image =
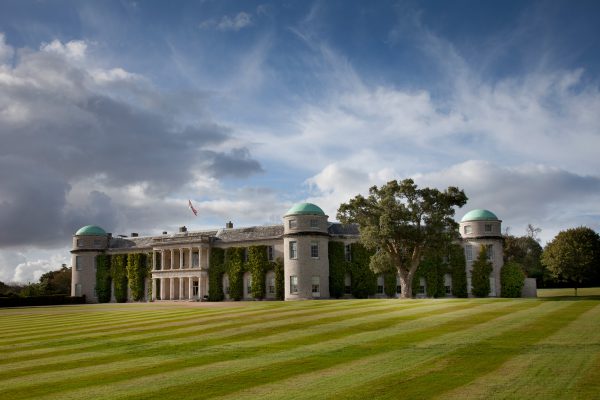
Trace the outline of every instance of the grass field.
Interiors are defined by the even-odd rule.
[[[558,289],[538,289],[537,292],[538,297],[560,297],[575,296],[575,290],[572,288],[562,288]],[[600,296],[600,288],[596,287],[591,288],[579,288],[577,291],[577,295],[582,297],[589,296]]]
[[[358,300],[290,302],[121,304],[0,309],[0,395],[1,399],[235,399],[415,399],[432,398],[455,399],[535,399],[600,399],[600,299],[568,299],[558,301],[539,299]]]

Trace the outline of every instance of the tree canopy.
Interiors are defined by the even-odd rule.
[[[545,270],[541,262],[541,257],[543,249],[539,243],[534,237],[529,235],[517,237],[507,234],[504,238],[504,263],[513,262],[520,264],[528,278],[535,278],[539,287],[542,287]]]
[[[542,262],[548,270],[552,277],[558,281],[573,283],[577,294],[577,288],[583,285],[597,282],[600,271],[600,235],[588,227],[578,227],[559,232],[553,240],[545,246],[542,256]]]
[[[412,179],[406,179],[400,182],[393,180],[380,187],[374,186],[370,188],[368,197],[358,195],[346,203],[340,205],[336,216],[342,223],[358,223],[361,234],[361,241],[365,247],[376,252],[371,258],[370,267],[377,272],[396,270],[399,276],[402,290],[401,297],[410,297],[412,293],[412,279],[425,251],[429,249],[440,248],[456,238],[458,225],[454,220],[455,207],[461,207],[468,201],[464,192],[456,187],[449,187],[443,192],[433,188],[418,188]]]

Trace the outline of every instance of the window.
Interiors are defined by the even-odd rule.
[[[193,252],[192,255],[192,267],[199,267],[199,252]]]
[[[81,256],[77,256],[75,257],[76,265],[76,271],[81,271],[83,266],[83,261]]]
[[[485,228],[484,226],[485,232],[492,232],[492,224],[485,224]]]
[[[78,247],[80,247],[84,245],[84,241],[81,239],[77,239],[76,243]]]
[[[314,258],[318,258],[319,256],[319,245],[317,241],[312,241],[310,247],[311,257]]]
[[[420,285],[418,289],[418,294],[425,294],[425,287],[424,285]]]
[[[290,293],[298,293],[298,277],[296,276],[290,276]]]
[[[494,260],[494,251],[493,244],[489,244],[487,245],[486,246],[486,251],[488,260]]]
[[[446,285],[445,287],[445,291],[446,295],[451,295],[452,293],[451,287],[450,285]]]
[[[270,277],[268,281],[268,293],[271,294],[275,294],[275,279],[274,277]]]
[[[297,227],[297,220],[293,219],[291,220],[289,220],[289,228],[292,229],[296,229]]]
[[[289,244],[289,255],[290,259],[297,259],[297,242],[295,241],[290,241]]]
[[[101,245],[101,241],[99,239],[95,239],[93,242],[94,247],[99,247]]]
[[[351,244],[346,244],[345,247],[345,260],[347,261],[351,261]]]
[[[267,254],[269,262],[274,260],[274,251],[273,246],[267,246]]]
[[[161,253],[155,253],[155,258],[154,256],[155,262],[155,270],[161,270],[161,262],[162,256],[161,258]]]
[[[471,225],[465,225],[463,229],[464,234],[470,234],[472,233],[472,229]]]
[[[94,286],[94,297],[98,297],[97,292],[97,288],[98,287]]]
[[[318,276],[313,276],[312,279],[312,295],[316,297],[320,296],[320,277]]]
[[[193,281],[192,286],[192,294],[195,298],[196,297],[199,295],[199,285],[198,281]]]
[[[319,221],[316,219],[311,219],[310,222],[310,228],[318,228],[319,226]]]
[[[76,283],[78,284],[75,284],[75,296],[79,297],[82,296],[82,285],[80,283]]]
[[[396,288],[396,293],[399,294],[401,294],[402,293],[401,288],[400,284],[399,286],[398,284]]]
[[[469,244],[465,246],[465,250],[466,258],[467,261],[472,261],[473,257],[472,246]]]
[[[345,290],[345,294],[350,294],[352,293],[351,288],[351,276],[348,274],[346,274],[344,278]]]
[[[245,248],[243,250],[243,262],[247,262],[248,260],[248,250],[249,249]]]
[[[252,279],[250,275],[247,280],[247,292],[248,296],[252,296]]]

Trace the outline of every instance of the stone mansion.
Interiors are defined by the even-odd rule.
[[[211,249],[216,248],[226,249],[232,247],[265,246],[269,262],[279,258],[283,261],[283,291],[285,300],[316,299],[330,299],[328,246],[330,241],[344,242],[345,252],[361,237],[357,226],[330,222],[321,208],[311,203],[303,203],[293,206],[283,217],[283,225],[278,225],[235,228],[230,221],[225,228],[205,231],[189,231],[182,226],[178,233],[144,237],[134,233],[129,236],[114,237],[98,226],[90,225],[80,228],[73,237],[72,258],[72,296],[86,295],[86,302],[97,302],[96,283],[96,256],[103,254],[111,255],[141,253],[149,255],[148,261],[151,265],[151,271],[146,283],[146,300],[205,300],[208,296]],[[460,222],[461,244],[465,252],[467,280],[467,288],[470,294],[470,271],[473,260],[477,257],[481,246],[485,246],[494,270],[490,276],[490,296],[500,296],[500,271],[503,264],[503,242],[501,234],[501,221],[491,211],[476,209],[467,213]],[[265,275],[265,299],[275,299],[275,271],[267,271]],[[252,277],[247,271],[243,276],[243,299],[252,299]],[[225,299],[229,299],[229,277],[225,274],[221,277]],[[383,295],[384,278],[380,275],[377,279],[377,295]],[[452,283],[450,276],[446,274],[444,284],[449,295]],[[418,286],[420,295],[425,295],[423,279]],[[352,285],[351,276],[345,276],[345,287]],[[533,284],[529,279],[525,286]]]

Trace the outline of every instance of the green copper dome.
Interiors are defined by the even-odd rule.
[[[298,214],[309,215],[325,215],[322,209],[316,205],[311,203],[299,203],[290,208],[285,215],[294,215]]]
[[[74,234],[77,236],[82,236],[80,235],[89,236],[106,236],[107,234],[101,227],[94,225],[89,225],[81,228]]]
[[[469,221],[486,220],[493,220],[497,221],[498,219],[496,215],[490,211],[489,210],[481,209],[475,209],[470,211],[462,217],[461,222]]]

